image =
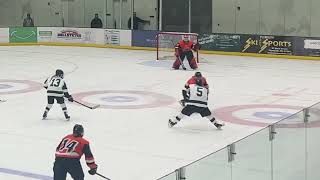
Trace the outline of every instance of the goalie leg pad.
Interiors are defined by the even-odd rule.
[[[198,67],[197,63],[195,59],[196,58],[192,58],[191,62],[190,60],[189,63],[190,67],[193,69],[197,69]]]
[[[189,64],[192,69],[194,69],[198,68],[197,64],[192,51],[187,51],[189,52],[185,52],[185,54],[187,58]]]
[[[172,67],[172,68],[176,69],[180,69],[179,68],[181,64],[180,60],[177,58],[174,63]]]

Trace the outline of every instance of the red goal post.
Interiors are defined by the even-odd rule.
[[[175,60],[176,58],[174,54],[175,49],[174,48],[177,43],[181,40],[182,40],[185,35],[189,36],[190,41],[191,41],[194,43],[198,43],[198,36],[200,36],[196,33],[192,33],[172,32],[159,32],[156,37],[156,46],[157,56],[157,60]],[[193,51],[194,52],[194,56],[196,59],[198,63],[199,61],[199,55],[198,51]]]

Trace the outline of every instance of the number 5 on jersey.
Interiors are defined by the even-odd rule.
[[[201,87],[197,87],[197,96],[201,97],[203,94],[203,88]]]

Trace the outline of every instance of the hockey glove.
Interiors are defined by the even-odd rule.
[[[175,52],[175,56],[178,58],[180,56],[179,52]]]
[[[181,48],[177,46],[175,48],[175,55],[178,59],[181,53]]]
[[[194,43],[193,50],[196,51],[200,50],[201,46],[199,43],[196,43],[195,45]]]
[[[72,96],[71,96],[67,98],[69,99],[68,100],[71,102],[75,101],[74,100]]]
[[[87,172],[91,175],[95,175],[97,171],[97,167],[91,169]]]

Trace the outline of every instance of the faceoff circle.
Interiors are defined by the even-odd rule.
[[[73,95],[75,98],[80,100],[80,102],[92,105],[100,104],[100,108],[113,109],[136,109],[151,108],[165,106],[169,105],[176,102],[175,98],[162,94],[152,92],[142,91],[138,91],[116,90],[106,90],[104,91],[94,91],[82,93],[75,94]]]
[[[0,95],[13,94],[17,94],[30,92],[35,91],[42,89],[42,84],[37,82],[26,80],[16,80],[4,79],[0,79]]]

